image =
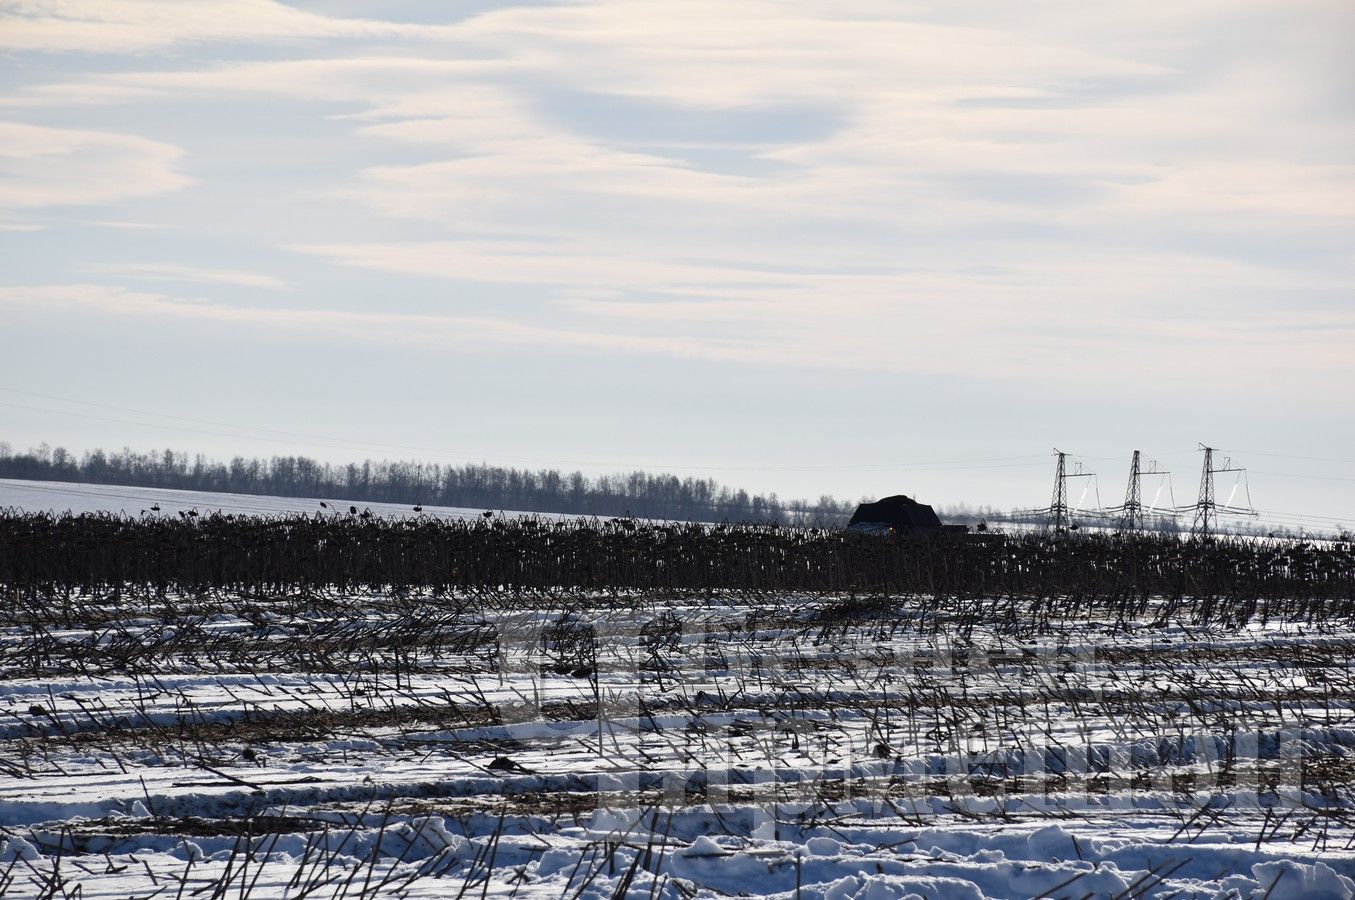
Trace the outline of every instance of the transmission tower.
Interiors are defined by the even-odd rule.
[[[1130,474],[1123,505],[1106,510],[1107,514],[1119,513],[1119,526],[1122,531],[1141,531],[1145,528],[1146,514],[1142,498],[1142,475],[1157,476],[1166,476],[1170,487],[1170,473],[1159,469],[1155,461],[1150,461],[1146,470],[1141,467],[1141,451],[1135,450],[1132,457]],[[1156,497],[1150,509],[1156,510]],[[1157,495],[1161,495],[1161,486]]]
[[[1218,513],[1238,516],[1257,517],[1258,513],[1251,505],[1248,485],[1246,489],[1248,502],[1246,507],[1231,505],[1239,484],[1245,484],[1245,468],[1234,466],[1230,458],[1226,458],[1221,467],[1214,467],[1214,455],[1217,449],[1201,444],[1200,448],[1204,454],[1197,504],[1179,511],[1190,511],[1194,513],[1191,535],[1206,539],[1213,535],[1217,528]],[[1215,493],[1215,474],[1237,472],[1239,479],[1227,501],[1222,504],[1217,503]]]
[[[1014,514],[1047,517],[1047,526],[1053,529],[1056,534],[1067,530],[1072,524],[1070,514],[1072,510],[1068,502],[1067,481],[1072,478],[1095,478],[1095,473],[1084,472],[1078,463],[1075,471],[1069,474],[1067,463],[1067,453],[1054,447],[1057,460],[1054,486],[1049,506],[1043,508],[1019,510]],[[1099,497],[1099,487],[1097,491]]]
[[[1216,521],[1213,457],[1214,449],[1203,445],[1204,457],[1199,492],[1194,521],[1192,525],[1192,534],[1198,534],[1203,537],[1208,537]]]
[[[1066,453],[1055,448],[1057,456],[1057,463],[1054,489],[1050,504],[1051,524],[1056,532],[1063,530],[1068,511],[1067,496]]]
[[[1123,526],[1126,530],[1139,531],[1143,530],[1143,514],[1141,498],[1141,475],[1140,450],[1133,450],[1130,477],[1126,492],[1126,497],[1123,507]]]

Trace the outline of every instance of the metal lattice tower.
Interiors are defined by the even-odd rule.
[[[1136,449],[1133,453],[1130,476],[1126,492],[1126,497],[1123,507],[1122,527],[1127,530],[1138,531],[1143,530],[1144,520],[1141,496],[1141,476],[1140,451]]]
[[[1170,488],[1170,473],[1160,469],[1155,461],[1150,461],[1145,469],[1141,463],[1141,451],[1135,450],[1132,457],[1130,473],[1124,502],[1120,506],[1104,511],[1108,514],[1118,513],[1118,527],[1124,531],[1143,531],[1147,524],[1147,514],[1142,497],[1142,476],[1166,476]],[[1163,512],[1158,510],[1155,499],[1151,508],[1156,516],[1163,516]],[[1175,516],[1175,504],[1173,496],[1172,506],[1174,510],[1164,514]]]
[[[1197,504],[1180,511],[1193,511],[1194,517],[1191,532],[1192,536],[1208,539],[1217,529],[1218,514],[1222,512],[1237,516],[1258,517],[1257,511],[1252,508],[1248,489],[1248,505],[1244,507],[1232,506],[1231,495],[1227,503],[1221,505],[1216,501],[1214,476],[1219,473],[1236,472],[1245,477],[1246,469],[1232,465],[1231,459],[1225,459],[1223,466],[1215,468],[1214,461],[1215,448],[1201,444],[1200,448],[1204,454]]]
[[[1191,532],[1202,537],[1209,537],[1217,521],[1214,481],[1213,455],[1215,448],[1203,446],[1204,458],[1196,510]]]
[[[1068,503],[1067,481],[1071,478],[1088,478],[1095,479],[1095,473],[1083,472],[1079,463],[1076,471],[1070,474],[1067,470],[1067,453],[1054,447],[1057,459],[1054,488],[1049,505],[1045,508],[1017,510],[1013,514],[1047,517],[1047,525],[1057,533],[1076,527],[1070,516],[1072,509]],[[1099,487],[1096,495],[1098,511],[1089,514],[1095,516],[1100,515]]]
[[[1054,488],[1049,509],[1051,516],[1051,524],[1056,532],[1064,529],[1068,513],[1066,476],[1066,453],[1055,448],[1057,456],[1057,464]]]

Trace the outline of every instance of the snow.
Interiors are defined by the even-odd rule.
[[[567,595],[537,598],[333,596],[309,609],[296,598],[78,596],[47,608],[14,598],[0,630],[0,896],[96,898],[641,897],[912,898],[1355,898],[1355,696],[1349,623],[1253,622],[1234,629],[1200,628],[1187,619],[1128,628],[1092,617],[1054,623],[1042,634],[984,620],[931,632],[903,600],[825,621],[841,597]],[[540,636],[567,613],[594,630],[598,653],[588,677],[559,674]],[[396,646],[392,622],[431,620],[486,637],[486,647]],[[84,497],[85,509],[157,500],[163,508],[231,509],[172,491]],[[644,625],[663,619],[683,624],[671,643],[645,644]],[[348,653],[307,652],[334,632],[353,637]],[[0,504],[54,495],[9,481]],[[169,635],[214,635],[209,651]],[[251,496],[247,512],[287,511]]]
[[[916,831],[883,827],[865,835],[838,828],[857,842],[835,855],[807,855],[795,840],[715,839],[699,831],[717,826],[715,817],[694,815],[655,832],[647,823],[589,841],[565,828],[554,834],[520,830],[466,837],[443,817],[416,817],[397,825],[335,828],[322,838],[291,835],[257,838],[252,867],[243,863],[239,839],[162,840],[112,839],[96,844],[98,853],[66,859],[86,897],[149,895],[159,884],[254,886],[247,896],[287,896],[287,885],[307,875],[325,886],[322,896],[338,896],[338,887],[371,877],[377,882],[404,884],[410,897],[451,896],[489,875],[487,894],[514,893],[525,896],[615,896],[628,878],[631,895],[713,896],[734,894],[789,898],[876,897],[988,898],[1155,896],[1309,898],[1351,898],[1353,883],[1325,861],[1273,858],[1235,869],[1207,843],[1168,853],[1145,844],[1111,856],[1091,852],[1084,858],[1031,859],[989,849],[1001,840],[988,830],[949,828],[949,843],[960,852],[915,846]],[[0,857],[20,860],[19,872],[45,872],[42,855],[26,840],[11,838]]]
[[[1320,802],[1283,764],[1309,758],[1342,762],[1355,753],[1350,700],[1330,697],[1299,658],[1341,660],[1350,633],[1311,634],[1284,626],[1215,633],[1176,624],[1164,632],[1110,635],[1090,626],[1053,640],[976,634],[991,645],[984,654],[942,653],[934,638],[855,621],[826,637],[793,625],[796,613],[713,598],[698,604],[650,601],[645,617],[672,611],[688,623],[661,684],[637,660],[625,624],[636,614],[600,602],[571,606],[605,637],[596,681],[551,673],[535,640],[511,642],[494,670],[447,657],[395,680],[381,671],[232,671],[228,660],[161,658],[158,673],[62,671],[60,646],[72,647],[67,670],[80,664],[81,628],[56,629],[51,673],[25,673],[17,661],[0,671],[0,813],[11,896],[37,895],[56,870],[86,897],[149,896],[162,887],[246,886],[249,897],[285,896],[309,883],[313,894],[444,896],[462,891],[529,896],[647,896],[890,897],[1177,896],[1353,897],[1355,866],[1344,805],[1320,826],[1267,828]],[[1206,670],[1180,670],[1170,660],[1187,651],[1229,661],[1209,669],[1209,697],[1191,701],[1184,693]],[[1029,720],[961,722],[978,710],[1054,702]],[[525,621],[552,621],[534,608],[496,613],[502,635],[522,635]],[[14,660],[29,631],[0,631],[0,660]],[[158,632],[174,624],[168,610],[130,626]],[[729,621],[786,621],[786,627],[735,632]],[[911,726],[898,700],[909,692],[924,699]],[[1280,774],[1273,790],[1247,774],[1268,767]],[[1106,715],[1132,689],[1137,713]],[[1199,722],[1162,731],[1153,724],[1195,714]],[[963,690],[974,703],[946,708],[945,693]],[[1101,662],[1093,650],[1110,642],[1118,662]],[[1000,789],[975,791],[988,771]],[[272,624],[283,633],[297,625],[278,614]],[[1236,776],[1215,784],[1226,758]],[[1197,779],[1194,791],[1172,782],[1185,774]],[[769,648],[795,648],[774,662]]]
[[[200,513],[218,512],[250,515],[311,514],[329,512],[319,504],[327,502],[331,510],[347,511],[351,505],[379,516],[406,518],[418,515],[410,505],[355,501],[339,498],[301,498],[64,482],[0,479],[0,508],[13,508],[31,512],[120,513],[136,517],[158,505],[162,516],[195,510]],[[479,517],[486,510],[435,506],[424,506],[423,515],[455,519]],[[509,511],[504,515],[538,515],[549,519],[568,518],[555,514],[531,514]]]

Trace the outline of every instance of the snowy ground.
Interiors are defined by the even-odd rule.
[[[1126,633],[1086,620],[1037,636],[1000,622],[963,628],[918,618],[905,600],[864,604],[840,598],[493,598],[321,596],[100,597],[26,605],[0,636],[0,891],[8,896],[155,897],[767,896],[819,898],[1352,897],[1355,688],[1350,631],[1272,622],[1225,633],[1176,624]]]
[[[71,512],[75,513],[112,512],[138,516],[158,505],[160,514],[168,515],[195,510],[201,513],[218,512],[257,515],[271,515],[295,513],[314,514],[336,509],[347,512],[351,501],[332,498],[298,498],[61,482],[0,479],[0,508],[15,508],[27,511]],[[411,506],[385,503],[356,503],[358,508],[385,517],[409,517],[418,515]],[[482,514],[485,510],[430,506],[423,508],[423,514],[446,518],[471,518]],[[551,514],[536,514],[548,518],[560,518]]]

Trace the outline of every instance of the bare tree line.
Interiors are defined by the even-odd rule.
[[[774,493],[764,495],[722,485],[714,480],[639,471],[594,476],[554,469],[528,470],[480,464],[452,465],[414,461],[366,460],[360,463],[334,464],[302,456],[282,455],[265,459],[236,456],[229,463],[168,449],[148,452],[91,450],[78,456],[61,447],[40,446],[21,453],[0,441],[0,478],[41,480],[292,497],[339,498],[356,502],[378,502],[604,516],[632,516],[683,521],[735,521],[830,525],[845,524],[855,504],[825,495],[815,501],[783,500]]]

